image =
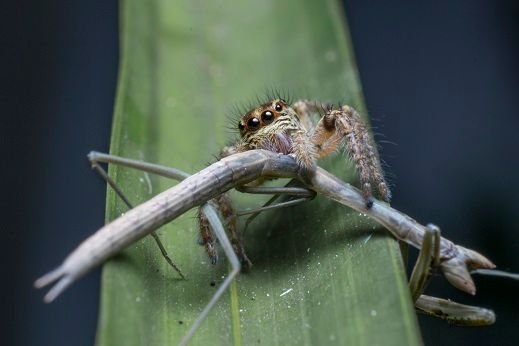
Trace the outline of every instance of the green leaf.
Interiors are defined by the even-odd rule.
[[[237,115],[231,111],[235,105],[252,102],[271,88],[288,91],[297,98],[344,102],[364,111],[358,76],[342,10],[337,1],[178,1],[144,1],[128,0],[121,3],[121,62],[111,147],[112,154],[164,164],[190,172],[202,169],[235,134],[227,130],[236,126]],[[365,216],[318,196],[312,201],[296,207],[262,214],[247,232],[246,249],[254,265],[250,273],[241,275],[212,312],[192,340],[192,344],[235,345],[263,344],[268,345],[308,344],[401,345],[421,342],[397,243]],[[99,345],[168,345],[177,343],[206,304],[230,268],[222,256],[217,266],[210,265],[203,248],[198,245],[197,222],[194,210],[159,230],[159,234],[174,261],[182,268],[188,279],[184,281],[167,265],[150,236],[111,259],[104,267],[97,341]],[[135,171],[111,166],[110,172],[136,205],[175,183]],[[356,181],[352,167],[342,155],[324,161],[321,165],[347,180]],[[114,219],[126,210],[111,191],[108,195],[107,219]],[[235,196],[235,209],[261,205],[265,201],[257,196]]]

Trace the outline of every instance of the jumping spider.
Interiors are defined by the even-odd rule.
[[[360,115],[351,106],[337,106],[304,100],[298,101],[291,105],[280,97],[251,109],[242,116],[238,123],[240,138],[236,143],[223,149],[220,158],[237,153],[255,149],[262,149],[293,156],[302,168],[309,171],[316,165],[316,160],[329,155],[344,146],[359,175],[360,183],[366,202],[366,208],[371,208],[373,201],[373,184],[377,189],[379,197],[388,203],[392,195],[385,180],[375,143]],[[245,254],[240,233],[236,229],[236,218],[227,195],[223,193],[214,201],[227,225],[232,244],[245,269],[250,267],[251,263]],[[199,212],[198,216],[202,241],[212,262],[216,264],[217,258],[214,236],[203,213]],[[248,184],[255,186],[261,185],[264,180]],[[316,114],[323,115],[317,122]]]

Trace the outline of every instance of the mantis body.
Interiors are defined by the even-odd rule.
[[[428,270],[432,257],[450,283],[459,289],[471,294],[475,294],[475,285],[468,270],[475,268],[494,268],[492,262],[476,252],[459,246],[440,236],[438,232],[432,232],[435,236],[429,236],[431,227],[423,226],[408,216],[392,208],[388,204],[374,200],[371,208],[366,208],[365,198],[362,192],[332,175],[319,167],[309,170],[302,170],[293,157],[263,150],[251,150],[231,155],[220,160],[197,173],[186,178],[178,184],[129,211],[117,219],[103,227],[77,247],[64,261],[59,267],[37,280],[35,286],[40,288],[57,281],[45,298],[45,302],[51,302],[70,285],[88,272],[128,246],[194,207],[202,205],[214,231],[231,263],[232,270],[185,337],[182,343],[187,342],[197,329],[222,294],[240,270],[240,264],[214,210],[207,202],[228,190],[261,178],[292,178],[303,182],[306,187],[331,199],[368,215],[381,224],[397,238],[419,249],[423,247],[432,248],[428,254],[423,254],[427,269],[418,272],[413,296],[417,297],[418,307],[426,311],[438,311],[443,301],[426,298],[420,295],[425,285]],[[452,322],[461,321],[475,321],[471,324],[488,324],[493,322],[494,316],[489,310],[477,308],[470,310],[457,308],[443,315]],[[93,161],[113,161],[113,157],[97,153],[91,153],[89,157]],[[132,162],[139,166],[138,161],[126,160],[126,166],[132,166]],[[156,166],[155,173],[161,173],[160,166]],[[187,176],[179,172],[179,179]]]

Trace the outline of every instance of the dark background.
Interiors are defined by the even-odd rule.
[[[439,225],[451,240],[484,253],[505,270],[519,271],[519,246],[517,212],[519,197],[519,172],[517,136],[519,124],[519,4],[514,1],[489,1],[427,2],[347,0],[345,4],[367,104],[393,184],[393,206],[424,222],[430,221]],[[89,274],[53,304],[43,305],[40,293],[31,288],[35,278],[57,264],[54,258],[62,258],[104,220],[104,186],[88,168],[84,155],[91,149],[107,152],[117,72],[117,7],[115,3],[53,0],[42,4],[20,1],[4,7],[1,34],[2,55],[1,112],[2,251],[1,256],[2,344],[38,345],[55,344],[91,345],[94,341],[98,298],[99,272]],[[436,295],[494,308],[499,318],[494,326],[480,329],[450,327],[438,320],[421,317],[422,331],[427,344],[513,344],[519,322],[519,284],[501,279],[477,277],[478,295],[473,298],[458,292],[439,278],[430,289]],[[52,258],[45,258],[53,250]]]

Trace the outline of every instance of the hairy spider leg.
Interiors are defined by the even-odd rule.
[[[300,121],[305,128],[310,132],[312,132],[320,119],[330,110],[333,109],[334,105],[330,103],[316,101],[304,100],[297,100],[292,106],[292,107],[298,116]]]
[[[294,103],[294,108],[302,123],[311,127],[311,140],[316,148],[316,153],[318,158],[327,156],[335,152],[343,142],[350,157],[354,163],[360,178],[361,188],[367,201],[368,209],[372,204],[372,182],[376,185],[381,198],[388,203],[391,197],[391,193],[385,180],[376,145],[360,115],[352,107],[343,106],[339,109],[333,108],[332,104],[322,104],[305,100]],[[311,114],[316,112],[323,115],[314,126],[314,119]]]
[[[218,253],[216,247],[216,239],[210,227],[209,222],[206,215],[202,212],[202,208],[200,206],[197,211],[197,217],[199,229],[200,237],[200,244],[204,246],[206,253],[210,260],[211,264],[215,265],[218,260]]]
[[[228,232],[230,240],[235,252],[238,257],[240,261],[242,266],[242,270],[248,271],[252,267],[252,263],[245,253],[243,238],[242,233],[238,230],[237,225],[237,220],[238,214],[234,212],[229,195],[226,193],[220,195],[215,199],[218,205],[218,209],[222,216],[225,223],[226,228]]]
[[[220,213],[224,223],[230,240],[235,252],[241,263],[243,269],[248,270],[252,265],[252,263],[247,256],[244,249],[242,235],[237,229],[236,222],[237,216],[232,206],[231,201],[227,193],[225,193],[210,201]],[[216,242],[213,232],[207,218],[202,211],[200,207],[197,213],[201,240],[201,242],[204,246],[212,264],[216,264],[218,260],[218,254],[215,246]]]

